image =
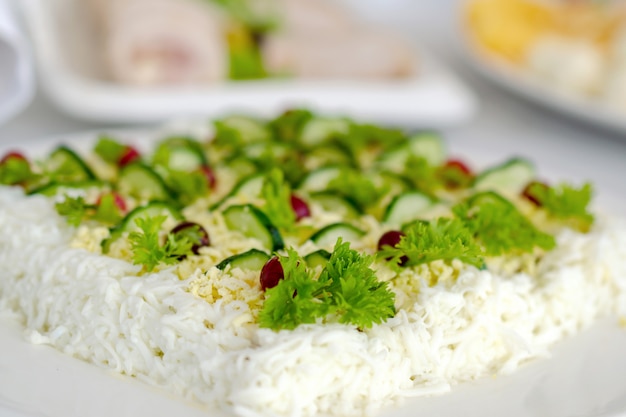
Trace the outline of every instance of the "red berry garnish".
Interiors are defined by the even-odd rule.
[[[210,189],[213,190],[215,189],[217,185],[217,181],[214,170],[210,167],[206,165],[201,165],[200,169],[202,173],[205,177],[209,186]]]
[[[266,263],[263,267],[260,274],[260,284],[263,291],[275,287],[284,277],[284,273],[283,268],[278,257],[274,257],[269,260]]]
[[[137,149],[133,147],[128,145],[126,146],[124,151],[118,160],[118,166],[123,167],[127,165],[140,159],[141,155]]]
[[[400,231],[392,230],[383,234],[380,238],[378,242],[377,248],[379,251],[383,249],[387,246],[394,248],[401,240],[406,234]],[[400,259],[400,265],[404,265],[408,261],[408,257],[402,256]]]
[[[445,163],[445,167],[448,168],[456,168],[465,174],[469,176],[472,175],[472,170],[463,162],[459,160],[455,159],[450,159]]]
[[[124,199],[121,195],[114,191],[110,191],[109,195],[113,195],[114,203],[122,213],[126,213],[127,209],[127,207]],[[96,205],[100,205],[104,196],[108,194],[102,194],[97,198]]]
[[[172,229],[170,233],[176,235],[187,236],[193,244],[192,248],[192,252],[197,255],[201,247],[208,246],[210,245],[210,240],[208,232],[200,225],[196,223],[192,222],[182,222]]]
[[[292,194],[290,199],[292,208],[295,214],[297,221],[301,219],[306,217],[310,217],[311,215],[310,209],[307,203],[296,195]]]
[[[27,160],[25,156],[21,153],[16,151],[11,151],[4,155],[2,159],[0,160],[0,164],[4,164],[6,162],[11,159],[17,159],[26,161]]]
[[[548,184],[538,181],[533,181],[526,185],[521,195],[532,203],[539,207],[543,206],[543,203],[539,199],[539,198],[536,194],[536,190],[543,190],[547,191],[549,188]]]

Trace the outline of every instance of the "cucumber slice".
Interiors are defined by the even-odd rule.
[[[225,164],[228,169],[237,179],[241,179],[249,176],[258,171],[257,166],[251,161],[247,158],[240,156],[232,159]]]
[[[172,193],[164,182],[163,178],[156,173],[153,169],[146,165],[141,163],[133,163],[123,167],[119,174],[118,187],[121,192],[132,196],[142,200],[153,201],[155,200],[168,201],[173,199]]]
[[[83,159],[72,150],[65,146],[60,146],[52,152],[48,158],[44,163],[44,170],[51,174],[55,182],[77,182],[96,179],[96,176]]]
[[[348,199],[335,193],[322,191],[310,195],[311,201],[320,205],[324,211],[336,213],[343,217],[350,218],[358,218],[362,213],[355,203]]]
[[[165,140],[159,144],[154,154],[152,161],[154,166],[161,166],[169,170],[190,172],[198,169],[199,167],[209,165],[201,145],[196,141],[192,139],[183,137],[173,137]]]
[[[264,123],[257,119],[250,117],[239,115],[233,115],[217,121],[215,123],[218,132],[218,136],[217,140],[224,139],[223,135],[235,135],[238,142],[249,143],[259,141],[266,141],[272,138],[271,132]]]
[[[101,190],[109,189],[110,185],[104,181],[96,180],[85,180],[85,181],[65,183],[59,182],[52,182],[31,190],[28,194],[40,194],[49,197],[60,195],[69,192],[79,191],[84,192],[94,189]]]
[[[261,195],[264,183],[265,183],[265,174],[261,173],[255,173],[243,179],[238,183],[235,186],[229,196],[243,195],[253,198],[259,197]]]
[[[309,120],[302,129],[299,136],[299,141],[302,146],[309,148],[314,147],[323,143],[331,140],[339,136],[347,134],[349,132],[350,124],[346,119],[326,118],[319,117]]]
[[[383,169],[396,173],[404,172],[407,168],[406,166],[410,156],[422,158],[426,160],[430,165],[439,166],[445,161],[446,153],[443,142],[440,136],[432,132],[425,132],[411,136],[407,142],[392,148],[382,154],[378,160],[378,166]]]
[[[229,193],[212,206],[209,208],[213,210],[217,209],[230,199],[236,196],[244,196],[253,199],[261,196],[263,186],[265,182],[265,174],[261,173],[254,173],[244,178],[237,183]]]
[[[127,214],[118,225],[110,229],[110,236],[102,242],[102,249],[105,254],[109,252],[110,246],[113,242],[121,237],[124,232],[129,232],[137,229],[136,220],[139,218],[146,218],[165,215],[178,221],[184,220],[184,217],[180,211],[169,203],[160,201],[153,201],[146,205],[138,207]]]
[[[305,165],[308,170],[315,170],[321,167],[334,165],[355,166],[355,163],[353,158],[347,150],[339,146],[329,144],[319,146],[307,151],[306,156]]]
[[[305,262],[309,268],[315,268],[319,266],[325,267],[331,257],[331,253],[323,249],[320,249],[305,256],[304,259]]]
[[[239,268],[245,270],[251,270],[260,271],[270,258],[269,254],[263,251],[256,249],[251,249],[249,251],[226,258],[215,267],[223,271],[229,264],[233,268]]]
[[[279,231],[270,221],[264,213],[253,205],[247,204],[245,205],[236,205],[228,207],[223,213],[225,221],[229,229],[238,231],[248,237],[256,239],[265,247],[269,250],[274,251],[282,249],[285,246]]]
[[[326,247],[330,247],[334,246],[338,239],[341,238],[345,241],[353,242],[358,240],[365,235],[364,231],[348,223],[341,222],[329,225],[321,229],[311,236],[310,239],[319,246]]]
[[[427,160],[430,165],[437,166],[443,164],[446,159],[446,150],[442,139],[440,135],[434,132],[420,132],[409,137],[410,148],[413,155],[420,156]]]
[[[328,188],[329,183],[341,175],[342,168],[339,166],[327,166],[315,170],[306,175],[299,186],[300,190],[307,191],[307,192],[324,191]]]
[[[401,225],[416,219],[427,210],[434,205],[434,201],[430,196],[418,191],[410,191],[401,194],[394,198],[388,205],[382,220],[386,223],[394,225]]]
[[[262,159],[268,157],[281,160],[286,159],[292,153],[293,147],[288,144],[279,142],[257,142],[248,145],[243,148],[243,154],[249,158],[255,160]]]
[[[489,190],[503,193],[516,195],[522,192],[526,185],[536,178],[536,171],[534,165],[528,160],[521,158],[513,158],[501,164],[488,169],[477,176],[472,187],[478,191],[485,191]]]

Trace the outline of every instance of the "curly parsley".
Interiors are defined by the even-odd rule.
[[[154,216],[156,217],[137,218],[135,222],[138,229],[129,233],[128,239],[130,243],[133,254],[133,264],[142,265],[146,271],[151,272],[161,263],[168,265],[176,264],[183,257],[192,254],[193,243],[186,234],[168,234],[164,244],[161,244],[160,233],[167,216]]]
[[[284,279],[275,287],[266,292],[266,299],[259,317],[259,326],[275,330],[293,329],[301,324],[314,323],[318,320],[335,320],[340,323],[353,325],[359,328],[368,328],[395,315],[394,294],[388,288],[387,283],[378,281],[374,272],[370,267],[373,257],[365,256],[350,248],[348,243],[338,241],[329,261],[318,279],[314,279],[312,271],[307,269],[304,262],[294,250],[289,250],[287,256],[281,256],[280,260],[284,273]]]
[[[377,253],[380,259],[388,259],[391,265],[411,266],[428,263],[438,260],[449,261],[456,259],[479,268],[483,266],[482,250],[473,237],[471,232],[460,219],[441,218],[429,222],[425,221],[414,222],[406,228],[405,235],[395,247],[387,246]]]
[[[554,237],[539,230],[525,217],[521,214],[513,204],[495,192],[485,192],[476,194],[465,201],[451,208],[455,215],[462,220],[475,237],[483,245],[486,256],[497,256],[510,253],[519,253],[532,252],[537,247],[547,250],[553,249],[556,245]]]

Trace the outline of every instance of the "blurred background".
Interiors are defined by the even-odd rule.
[[[595,0],[52,0],[0,0],[0,146],[28,143],[42,137],[58,137],[80,131],[147,126],[181,117],[208,117],[235,110],[266,115],[291,106],[306,105],[319,111],[346,115],[412,129],[434,128],[443,131],[453,154],[468,154],[481,165],[515,154],[532,158],[544,174],[574,181],[592,180],[600,184],[600,203],[626,211],[620,195],[626,193],[621,177],[626,173],[623,163],[626,152],[626,7],[623,1]]]

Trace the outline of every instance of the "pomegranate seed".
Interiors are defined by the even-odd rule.
[[[278,257],[274,257],[267,261],[263,267],[260,274],[260,282],[262,290],[265,291],[278,285],[280,280],[284,279],[284,272],[282,266]]]
[[[2,159],[0,160],[0,164],[4,164],[6,162],[11,159],[18,159],[26,161],[27,160],[25,156],[22,153],[14,151],[11,151],[4,155]]]
[[[124,151],[118,160],[118,166],[123,167],[139,159],[141,155],[137,149],[131,146],[126,146],[126,147]]]
[[[217,185],[217,181],[214,170],[210,167],[206,165],[200,166],[200,170],[207,180],[210,189],[213,190],[215,189]]]
[[[311,212],[307,203],[296,195],[292,194],[290,200],[292,208],[296,216],[296,220],[298,221],[303,218],[311,216]]]
[[[98,198],[96,204],[97,205],[99,206],[101,204],[102,200],[105,195],[112,195],[114,200],[114,203],[119,210],[123,213],[126,213],[127,209],[127,207],[125,201],[121,195],[116,192],[113,191],[107,194],[101,194]]]
[[[175,235],[181,235],[186,236],[190,239],[193,244],[192,248],[192,252],[197,255],[201,247],[208,246],[210,245],[210,240],[208,232],[200,225],[196,223],[192,222],[182,222],[169,232]]]
[[[400,231],[392,230],[383,234],[380,238],[378,242],[377,248],[380,252],[385,246],[389,246],[393,248],[398,244],[405,235],[406,234]],[[400,265],[404,265],[409,259],[405,256],[400,257]]]
[[[521,195],[532,203],[539,207],[543,206],[542,202],[538,198],[534,192],[533,194],[533,189],[537,189],[548,190],[549,186],[545,183],[538,181],[533,181],[526,185]]]
[[[463,162],[459,160],[455,159],[451,159],[446,162],[445,167],[448,168],[456,168],[462,172],[467,175],[472,175],[472,170]]]

